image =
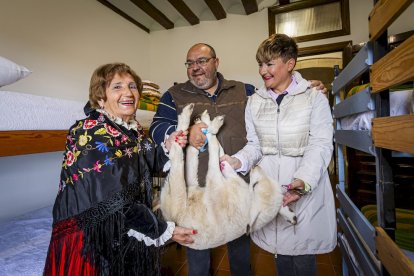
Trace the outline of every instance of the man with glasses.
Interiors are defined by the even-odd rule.
[[[217,136],[226,154],[220,158],[221,162],[225,160],[248,181],[247,171],[259,161],[262,156],[257,136],[253,130],[246,129],[245,120],[245,108],[248,97],[254,93],[254,86],[237,81],[224,79],[223,75],[217,71],[219,64],[215,51],[209,44],[199,43],[192,46],[188,51],[185,65],[187,69],[188,81],[173,86],[161,97],[159,105],[150,128],[150,134],[157,144],[162,144],[176,128],[178,115],[187,104],[191,103],[195,104],[192,117],[192,121],[199,115],[207,109],[212,118],[218,115],[225,115],[225,121]],[[251,275],[250,260],[250,240],[248,236],[244,235],[239,238],[227,244],[231,275]],[[190,126],[188,140],[190,144],[200,150],[199,158],[198,179],[200,185],[205,187],[205,180],[208,162],[208,151],[203,151],[206,137],[201,130],[207,126],[201,123]],[[209,275],[210,265],[210,250],[195,250],[187,247],[188,272],[190,276]]]

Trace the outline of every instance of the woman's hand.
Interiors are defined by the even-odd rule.
[[[184,245],[193,243],[194,241],[192,237],[192,235],[197,234],[197,230],[193,229],[186,228],[178,226],[177,225],[174,229],[172,239],[173,240],[178,243]]]
[[[172,143],[176,142],[177,143],[183,148],[187,145],[188,141],[187,139],[188,131],[176,131],[172,133],[171,133],[168,138],[165,142],[165,147],[166,147],[168,151],[170,151]]]
[[[283,201],[283,206],[289,205],[290,203],[295,202],[299,200],[303,194],[300,194],[302,193],[298,191],[304,191],[305,189],[305,184],[302,180],[298,179],[295,179],[295,180],[288,185],[287,184],[287,189],[288,189],[284,196]]]
[[[240,168],[242,164],[240,160],[238,158],[232,157],[226,154],[220,157],[220,163],[224,161],[226,161],[231,165],[234,170],[236,170]]]
[[[189,141],[190,145],[194,147],[199,150],[204,144],[205,140],[206,140],[206,136],[202,133],[201,129],[204,128],[208,128],[208,126],[206,124],[202,123],[198,123],[193,125],[189,128]]]

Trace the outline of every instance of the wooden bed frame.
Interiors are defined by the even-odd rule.
[[[371,88],[366,91],[375,97],[376,103],[376,117],[372,121],[372,131],[342,130],[338,119],[335,134],[338,156],[339,183],[337,187],[337,196],[339,201],[338,220],[342,232],[338,234],[338,240],[347,271],[352,275],[388,275],[414,275],[414,264],[393,241],[396,225],[393,173],[390,163],[391,159],[391,151],[397,151],[414,154],[414,114],[389,117],[389,88],[414,80],[414,65],[406,60],[414,60],[414,35],[412,35],[392,51],[388,51],[387,29],[398,17],[402,12],[412,4],[413,0],[374,0],[375,5],[369,16],[369,34],[370,40],[358,53],[342,72],[336,75],[333,85],[333,94],[336,94],[337,104],[333,112],[336,119],[364,111],[365,104],[359,104],[364,94],[355,95],[344,100],[341,96],[342,90],[351,82],[363,73],[369,70]],[[345,146],[357,149],[371,155],[375,156],[376,176],[376,191],[378,222],[379,227],[373,227],[345,192],[345,181],[344,172],[345,164],[343,151]],[[343,241],[343,237],[347,239],[347,245]],[[354,258],[350,258],[351,252]]]
[[[65,148],[66,137],[69,130],[29,130],[27,131],[0,131],[0,157],[9,156],[29,154],[50,152],[57,151],[63,151]]]
[[[0,131],[0,157],[20,155],[61,151],[65,150],[66,137],[69,130],[20,130],[18,131]],[[146,129],[144,131],[148,136],[148,130]]]

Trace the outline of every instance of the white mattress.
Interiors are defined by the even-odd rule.
[[[0,131],[21,130],[65,130],[75,123],[76,120],[84,118],[85,116],[83,109],[85,102],[74,101],[22,93],[6,91],[0,91],[0,108],[1,112],[0,121]],[[137,119],[144,128],[148,128],[155,113],[151,111],[141,110],[137,110]]]
[[[52,225],[52,205],[29,213],[0,224],[0,275],[5,276],[35,276],[42,275],[43,270],[51,235]]]
[[[414,103],[413,90],[406,90],[402,91],[390,92],[390,116],[397,116],[406,114],[410,114],[414,113]],[[346,130],[371,130],[371,121],[375,116],[375,111],[368,111],[341,118],[341,129]],[[373,105],[373,103],[369,103]]]

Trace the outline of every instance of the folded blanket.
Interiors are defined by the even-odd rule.
[[[396,208],[396,219],[395,242],[399,247],[407,250],[414,251],[414,210]],[[378,226],[377,213],[377,205],[367,205],[363,207],[362,206],[361,211],[368,220],[373,226]]]

